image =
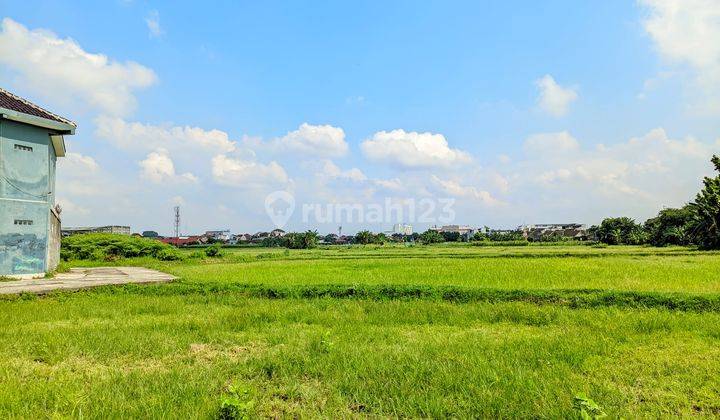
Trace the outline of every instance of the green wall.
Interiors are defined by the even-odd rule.
[[[0,275],[41,273],[47,270],[47,251],[50,208],[54,205],[55,153],[50,143],[49,130],[7,120],[0,119]],[[31,225],[24,221],[31,221]]]

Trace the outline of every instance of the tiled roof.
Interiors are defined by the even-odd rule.
[[[76,123],[52,113],[29,101],[0,88],[0,107],[26,114],[51,120],[71,125],[75,127]]]

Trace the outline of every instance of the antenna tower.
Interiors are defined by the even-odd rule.
[[[179,243],[180,229],[180,207],[175,205],[174,210],[174,233],[176,245]]]

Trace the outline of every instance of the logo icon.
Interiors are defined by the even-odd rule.
[[[279,229],[283,228],[287,224],[295,209],[295,200],[293,195],[286,191],[275,191],[268,195],[265,200],[265,208],[268,215],[275,226]]]

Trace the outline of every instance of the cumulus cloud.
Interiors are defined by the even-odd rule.
[[[358,182],[366,181],[368,178],[359,168],[352,168],[344,171],[331,161],[329,160],[323,160],[321,171],[318,175],[323,177],[348,180]]]
[[[659,53],[669,61],[688,64],[699,72],[699,76],[713,82],[720,82],[720,3],[715,0],[640,0],[650,12],[644,23],[644,27],[653,40]]]
[[[470,155],[463,151],[451,148],[443,135],[430,133],[407,132],[401,129],[397,129],[389,132],[381,131],[374,134],[372,138],[365,140],[361,145],[361,150],[367,158],[373,161],[390,163],[406,168],[451,167],[449,166],[468,164],[471,160]]]
[[[212,160],[212,173],[215,180],[218,184],[235,187],[244,188],[253,188],[269,186],[281,186],[288,183],[289,179],[283,167],[274,161],[266,165],[258,162],[232,158],[225,155],[217,155]]]
[[[551,75],[546,75],[536,81],[536,85],[539,91],[538,106],[545,112],[556,117],[561,117],[567,114],[571,103],[578,99],[578,95],[575,89],[570,87],[564,87],[558,84]]]
[[[259,149],[265,149],[275,153],[286,153],[301,154],[312,157],[325,158],[340,157],[345,155],[348,150],[348,145],[345,139],[345,134],[343,129],[329,125],[311,125],[303,122],[298,129],[287,133],[285,136],[273,139],[267,142],[263,142],[262,139],[254,137],[245,137],[244,142],[248,147]]]
[[[155,10],[150,11],[145,19],[146,24],[149,32],[149,36],[152,38],[156,38],[161,36],[165,33],[160,25],[160,20],[159,11]]]
[[[668,64],[673,66],[674,73],[684,81],[689,101],[685,106],[691,113],[716,116],[720,109],[720,2],[713,0],[640,0],[649,13],[643,23],[646,31],[652,39],[659,54]],[[659,76],[648,80],[645,87],[646,91],[654,85],[668,78],[671,73],[661,72]]]
[[[523,147],[527,153],[540,154],[553,154],[573,152],[579,149],[579,144],[575,138],[567,132],[563,131],[564,132],[546,133],[535,134],[528,137],[524,143]]]
[[[463,185],[456,181],[452,180],[443,180],[433,174],[431,178],[433,182],[440,189],[442,193],[455,197],[476,201],[485,206],[495,206],[503,203],[494,197],[487,191],[481,190],[473,186],[469,186]]]
[[[229,139],[228,134],[218,129],[207,130],[197,127],[185,126],[159,125],[145,124],[137,122],[128,122],[120,118],[114,117],[101,116],[96,119],[96,136],[109,141],[121,149],[146,151],[161,148],[172,150],[181,149],[193,152],[201,151],[214,154],[233,152],[236,148],[236,142]]]
[[[679,205],[691,199],[694,192],[699,189],[701,177],[709,172],[708,159],[720,148],[718,144],[704,143],[690,137],[681,140],[670,138],[664,129],[656,128],[642,136],[632,138],[625,142],[607,146],[601,144],[592,149],[581,149],[570,137],[559,143],[556,136],[548,142],[564,152],[534,158],[533,148],[526,149],[528,157],[517,167],[522,171],[524,180],[545,192],[556,191],[567,197],[574,197],[582,202],[584,206],[609,205],[621,206],[635,205],[646,210],[657,209],[664,205]],[[536,141],[533,145],[543,144]]]
[[[168,151],[164,149],[159,149],[149,153],[145,159],[138,163],[141,168],[141,176],[150,181],[157,184],[172,182],[183,182],[198,183],[198,178],[191,173],[176,174],[174,162],[169,155]]]
[[[63,171],[70,174],[74,174],[76,176],[85,176],[90,175],[98,171],[99,165],[93,157],[74,152],[68,152],[65,157],[58,160],[58,167]]]
[[[126,115],[136,107],[135,91],[151,86],[158,79],[152,70],[135,62],[117,62],[102,54],[91,53],[86,51],[75,41],[69,38],[63,39],[49,31],[41,29],[30,30],[21,24],[9,18],[3,18],[0,34],[0,62],[13,72],[25,89],[56,103],[71,106],[78,106],[111,115]]]

